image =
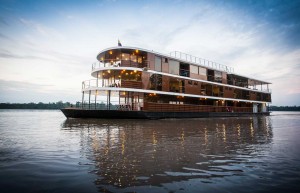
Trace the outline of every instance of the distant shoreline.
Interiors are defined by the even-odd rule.
[[[70,107],[72,104],[74,107],[74,104],[69,103],[71,102],[66,102],[58,101],[60,102],[52,103],[41,103],[43,102],[35,103],[0,103],[0,109],[29,109],[52,110],[61,109],[66,107]]]

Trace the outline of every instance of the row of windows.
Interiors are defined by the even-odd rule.
[[[226,92],[225,94],[229,97],[240,99],[250,99],[249,93],[253,94],[252,93],[246,90],[234,89],[229,87],[223,86],[219,86],[207,83],[201,83],[197,81],[188,80],[188,81],[176,78],[171,78],[165,83],[167,83],[165,87],[163,87],[163,76],[159,74],[153,74],[150,78],[150,88],[151,90],[155,90],[171,92],[176,92],[190,94],[199,94],[209,96],[225,97],[224,96],[224,90],[228,91],[232,91],[230,92]],[[270,101],[271,99],[267,97],[268,95],[261,93],[255,93],[257,96],[255,100],[262,100],[262,99],[259,97],[264,96],[263,100],[265,101]],[[185,87],[189,85],[193,87]],[[201,88],[197,87],[201,85]]]
[[[169,67],[168,72],[171,74],[180,75],[180,62],[173,60],[169,60],[165,58],[164,62],[169,64]],[[189,69],[184,69],[194,74],[206,76],[207,74],[207,70],[208,69],[193,65],[189,65]],[[157,56],[155,56],[155,61],[154,70],[157,71],[161,72],[162,70],[162,58]]]

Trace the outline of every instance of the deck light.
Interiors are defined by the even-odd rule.
[[[108,70],[107,72],[110,73],[112,71]]]
[[[113,52],[112,51],[108,51],[110,52],[108,53],[112,55]]]
[[[135,52],[138,53],[140,51],[136,49]]]

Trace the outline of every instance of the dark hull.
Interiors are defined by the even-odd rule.
[[[259,113],[239,112],[241,113],[233,112],[158,112],[136,111],[130,111],[108,110],[92,110],[80,109],[70,108],[66,108],[64,109],[60,109],[67,118],[90,118],[113,119],[152,119],[175,118],[195,118],[218,117],[232,117],[249,116],[266,115],[270,115],[270,112]]]

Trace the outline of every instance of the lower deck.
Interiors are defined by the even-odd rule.
[[[259,112],[255,113],[251,112],[190,112],[192,111],[186,112],[178,112],[156,111],[133,111],[111,110],[94,110],[90,109],[72,108],[66,108],[61,110],[67,118],[91,118],[114,119],[153,119],[176,118],[196,118],[219,117],[232,117],[249,116],[253,116],[270,115],[270,112]]]
[[[130,112],[131,111],[160,112],[162,113],[167,112],[171,113],[176,112],[192,112],[196,113],[207,112],[246,113],[254,113],[267,112],[268,110],[266,103],[263,103],[255,101],[241,101],[233,99],[228,99],[222,98],[218,99],[206,98],[202,96],[192,97],[188,96],[160,94],[152,93],[147,93],[124,91],[91,91],[91,90],[87,93],[83,91],[82,99],[82,103],[78,102],[75,107],[79,109],[92,110],[110,110]],[[88,94],[88,100],[84,100],[86,94]]]

